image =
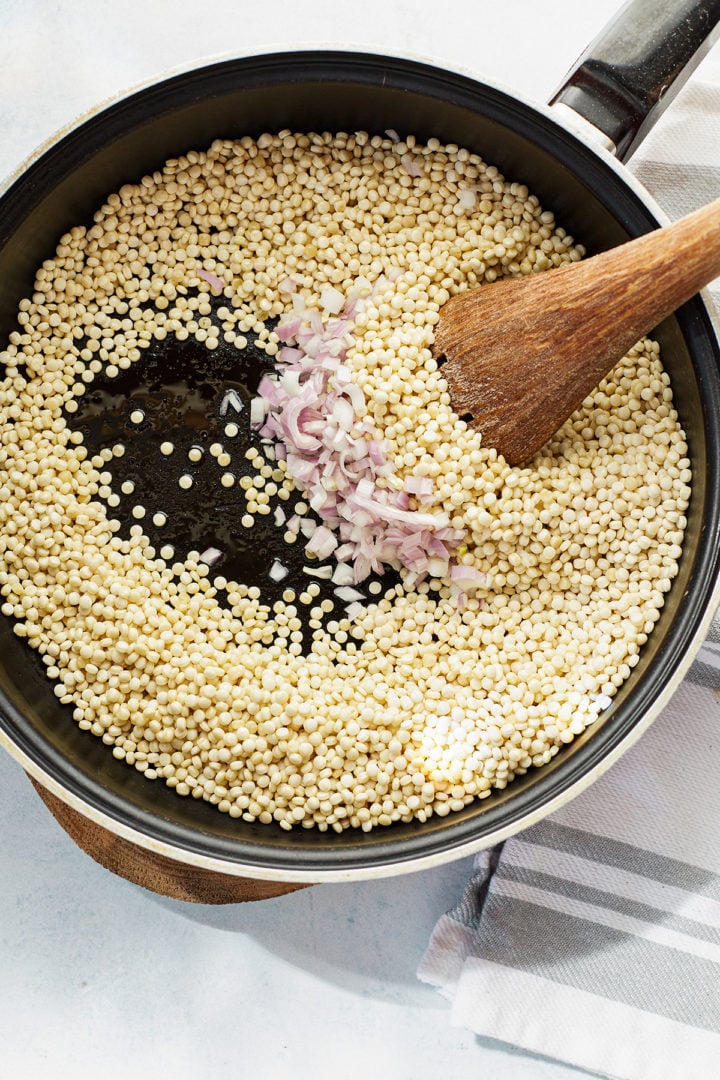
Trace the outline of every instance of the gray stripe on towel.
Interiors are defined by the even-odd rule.
[[[668,885],[672,885],[720,902],[720,877],[702,868],[619,841],[587,831],[568,826],[547,819],[524,831],[520,836],[523,841],[570,853],[579,857],[640,875]]]
[[[689,681],[710,689],[720,689],[720,612],[715,615],[705,639],[686,677]]]
[[[624,897],[588,884],[581,884],[565,878],[501,861],[495,877],[516,881],[582,902],[611,910],[652,925],[661,926],[665,929],[720,946],[720,929],[692,919],[676,915],[664,909]]]
[[[711,690],[717,691],[720,690],[720,668],[714,666],[703,662],[702,651],[691,666],[686,676],[688,681]]]
[[[469,928],[475,930],[479,927],[490,882],[497,869],[503,846],[502,842],[488,851],[486,860],[482,866],[476,868],[467,885],[460,900],[454,909],[448,912],[449,917]]]
[[[662,1016],[678,1022],[720,1034],[720,964],[614,929],[532,903],[494,894],[487,896],[480,934],[476,936],[472,952],[475,956]],[[517,1008],[532,1007],[532,1002],[517,1002]]]

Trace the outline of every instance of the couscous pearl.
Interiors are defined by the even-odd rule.
[[[531,194],[468,151],[432,140],[422,148],[409,136],[401,152],[383,136],[286,133],[214,142],[207,151],[191,151],[109,197],[88,227],[70,231],[37,273],[33,294],[19,305],[23,347],[12,339],[2,356],[7,374],[0,386],[0,583],[3,613],[32,648],[41,650],[60,702],[70,706],[79,725],[109,743],[115,756],[188,797],[208,800],[239,821],[277,822],[281,828],[368,829],[454,813],[547,762],[592,723],[635,666],[678,570],[691,482],[687,450],[656,343],[642,340],[527,468],[511,469],[451,412],[446,385],[430,351],[439,309],[451,294],[511,274],[543,271],[581,258],[582,252]],[[166,544],[157,557],[138,523],[123,540],[99,496],[114,497],[106,464],[125,451],[121,443],[89,457],[71,421],[79,400],[101,371],[113,378],[140,359],[145,345],[172,335],[207,349],[244,348],[251,333],[270,358],[279,350],[271,321],[293,312],[293,298],[278,287],[291,278],[302,301],[317,309],[325,285],[347,297],[362,278],[368,283],[346,340],[346,368],[397,471],[397,491],[409,475],[431,478],[430,512],[444,512],[465,537],[456,559],[483,572],[483,582],[459,606],[451,581],[371,583],[354,623],[312,583],[297,597],[291,588],[271,607],[258,587],[210,576],[197,551],[182,555]],[[309,498],[282,463],[252,447],[245,454],[253,475],[238,478],[246,529],[277,505],[307,520]],[[217,315],[195,277],[198,265],[220,266],[227,285]],[[222,469],[228,455],[217,442],[210,449]],[[421,172],[412,178],[402,159],[407,151]],[[306,542],[287,528],[286,543]]]

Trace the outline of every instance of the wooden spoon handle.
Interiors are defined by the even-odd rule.
[[[615,341],[625,343],[618,357],[638,340],[720,274],[720,198],[672,224],[653,231],[625,244],[594,256],[573,268],[572,277],[568,277],[564,307],[566,311],[575,303],[586,303],[587,288],[595,293],[599,306],[596,310],[604,328],[613,324]]]

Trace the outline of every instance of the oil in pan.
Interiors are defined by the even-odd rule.
[[[279,602],[294,603],[302,629],[295,633],[305,649],[310,645],[313,632],[344,616],[348,604],[377,597],[400,581],[397,572],[388,567],[382,577],[372,573],[359,585],[338,585],[331,579],[332,566],[313,560],[304,547],[319,520],[275,458],[275,449],[257,434],[251,423],[251,403],[263,374],[273,369],[273,360],[257,346],[257,334],[247,332],[243,349],[221,339],[217,348],[209,350],[196,340],[180,340],[174,336],[152,341],[130,368],[102,370],[78,401],[78,409],[65,417],[70,427],[81,433],[89,455],[101,462],[103,484],[97,492],[118,524],[118,535],[128,538],[131,529],[141,530],[161,558],[180,572],[190,552],[208,565],[219,603],[232,609],[232,593],[252,590],[269,609]],[[212,318],[218,322],[218,302],[214,297]]]

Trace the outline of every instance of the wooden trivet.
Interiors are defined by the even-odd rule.
[[[203,904],[230,904],[268,899],[308,887],[306,884],[264,881],[215,872],[185,864],[142,848],[114,834],[91,821],[52,794],[30,777],[32,784],[45,805],[71,839],[88,855],[107,870],[152,892],[174,899]]]

